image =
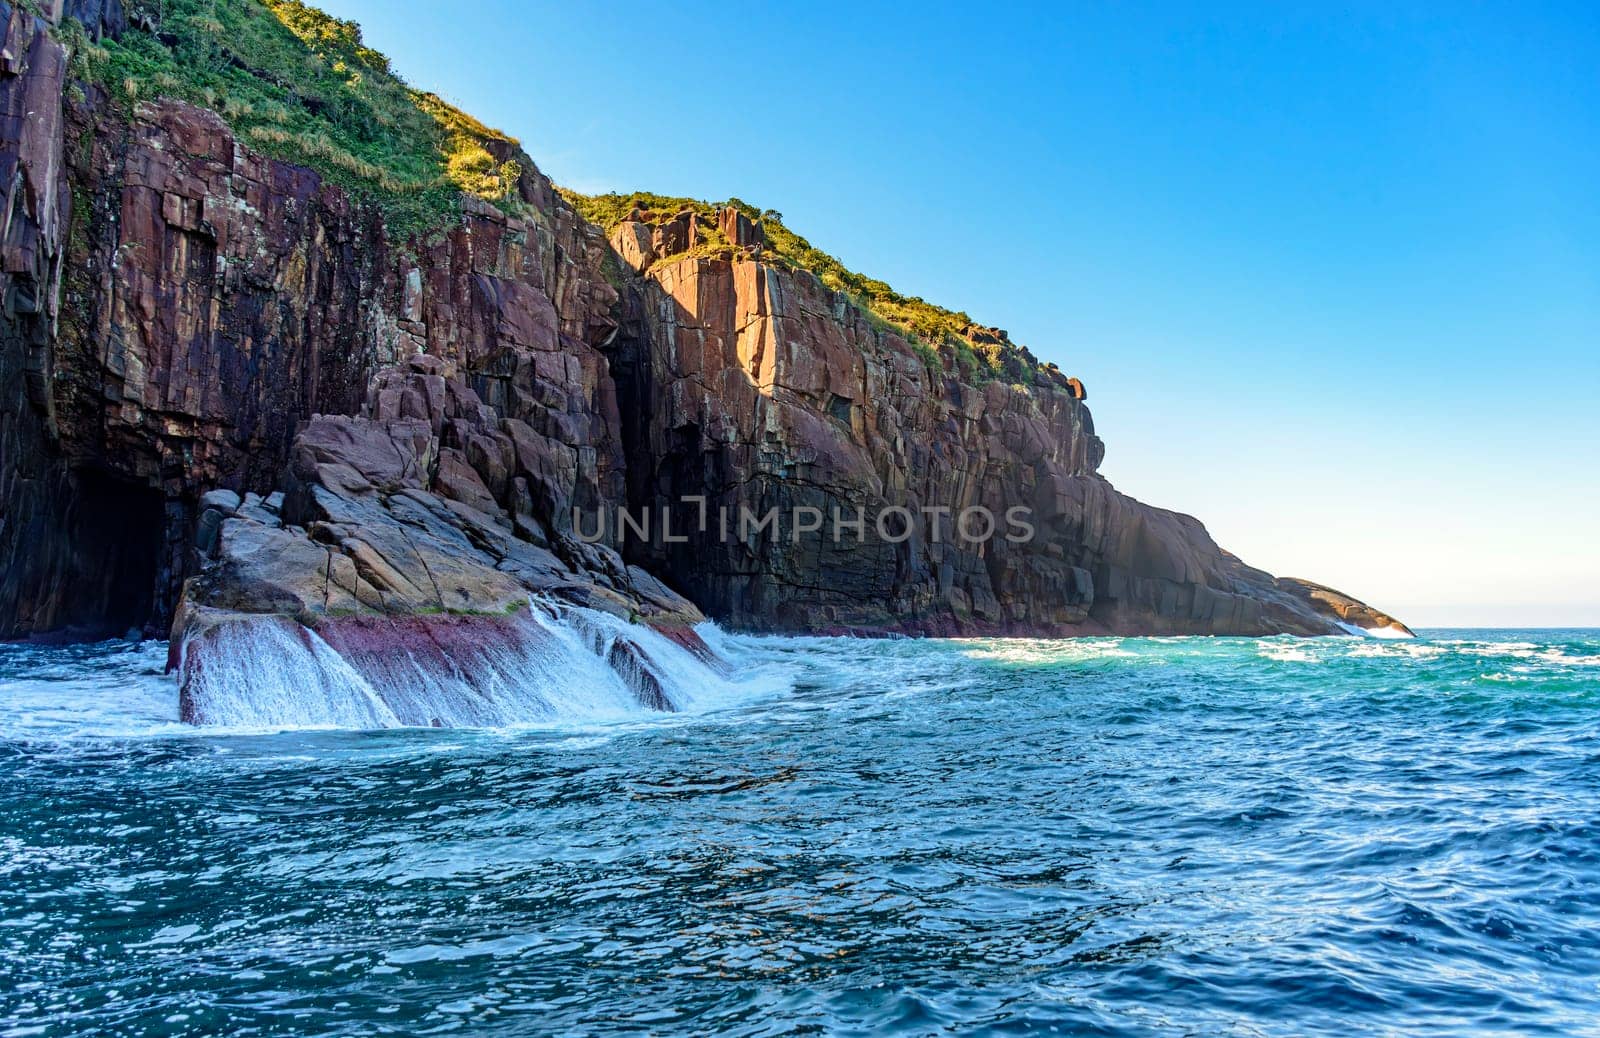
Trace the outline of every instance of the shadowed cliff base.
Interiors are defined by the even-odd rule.
[[[167,628],[153,621],[163,610],[155,598],[166,586],[170,571],[165,557],[167,518],[164,502],[158,490],[91,470],[61,472],[39,508],[40,501],[19,501],[20,508],[7,508],[6,525],[16,527],[15,538],[25,549],[11,559],[0,582],[0,600],[15,612],[14,630],[42,641],[76,641],[125,636],[164,636]]]
[[[0,634],[10,637],[138,624],[175,631],[218,614],[284,618],[311,630],[328,617],[368,617],[412,633],[457,614],[497,617],[532,593],[683,632],[704,612],[741,629],[873,633],[1333,634],[1395,622],[1335,592],[1273,578],[1220,550],[1197,520],[1132,501],[1097,474],[1103,453],[1082,384],[1038,360],[999,331],[852,273],[752,206],[695,204],[675,212],[629,203],[607,229],[586,220],[510,139],[406,91],[350,27],[293,4],[229,0],[211,22],[183,3],[76,10],[91,23],[52,25],[0,2],[8,59],[0,65],[0,161],[11,171],[0,366],[5,523],[0,529]],[[1025,544],[949,542],[921,524],[906,541],[843,544],[770,536],[581,542],[572,529],[573,509],[666,507],[687,496],[760,513],[773,508],[1031,511],[1038,535]],[[433,150],[448,202],[422,220],[384,164]],[[292,109],[283,124],[317,129],[352,155],[241,132],[263,118],[252,91]],[[478,163],[476,147],[496,160],[492,178],[462,181]],[[119,516],[116,526],[85,528],[89,513]],[[114,67],[133,70],[119,83],[95,79]],[[203,51],[220,64],[185,65]]]

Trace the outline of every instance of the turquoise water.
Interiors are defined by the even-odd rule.
[[[1204,639],[951,642],[723,638],[747,692],[689,714],[503,730],[204,732],[180,727],[161,647],[0,648],[0,1033],[69,1034],[894,1034],[1050,1032],[1105,1035],[1600,1034],[1600,633],[1437,630],[1419,641]]]

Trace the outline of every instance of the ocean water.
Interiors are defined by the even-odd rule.
[[[1600,632],[1431,631],[1417,641],[1208,639],[936,642],[745,638],[706,632],[737,664],[731,679],[678,714],[563,712],[534,724],[499,729],[197,730],[176,723],[176,689],[161,673],[165,646],[0,647],[0,1034],[961,1034],[1244,1035],[1600,1034]]]

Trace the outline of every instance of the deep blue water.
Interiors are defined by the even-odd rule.
[[[1414,641],[1202,639],[954,642],[728,639],[750,693],[685,715],[509,730],[202,732],[181,727],[159,647],[0,648],[0,1034],[69,1034],[894,1034],[1054,1032],[1109,1035],[1600,1034],[1600,633],[1452,631]]]

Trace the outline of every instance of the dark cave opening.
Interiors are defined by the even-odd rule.
[[[161,490],[97,471],[80,471],[64,534],[66,539],[56,582],[53,623],[48,625],[62,636],[85,639],[118,636],[134,630],[158,635],[165,632],[151,629],[157,621],[157,582],[162,577],[166,552],[167,509]]]

